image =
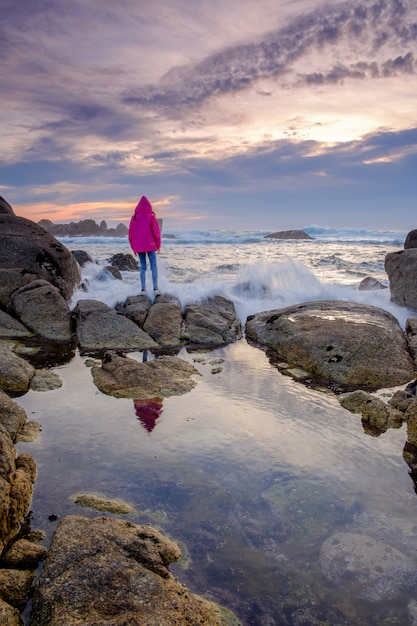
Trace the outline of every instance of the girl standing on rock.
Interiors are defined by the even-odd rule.
[[[154,291],[158,291],[158,272],[156,254],[159,250],[161,245],[161,239],[160,228],[150,202],[146,196],[142,196],[130,221],[128,236],[130,245],[134,253],[139,255],[140,265],[140,275],[142,292],[146,291],[146,276],[147,264],[146,257],[148,256],[150,265],[153,283]]]

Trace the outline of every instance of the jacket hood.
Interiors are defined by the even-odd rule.
[[[135,213],[152,213],[152,206],[150,202],[146,196],[142,196],[140,200],[135,209]]]

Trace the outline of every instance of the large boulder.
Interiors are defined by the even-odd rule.
[[[101,366],[92,366],[92,373],[95,384],[103,393],[117,397],[133,398],[138,399],[158,397],[162,398],[177,395],[181,395],[191,390],[197,383],[190,377],[200,373],[193,365],[175,356],[165,356],[145,362],[140,362],[134,359],[125,357],[113,352],[107,352],[103,357]]]
[[[8,307],[10,303],[10,297],[12,292],[37,278],[41,278],[53,284],[65,299],[69,300],[80,280],[80,272],[78,264],[69,250],[37,224],[24,218],[8,213],[0,213],[0,304]]]
[[[389,278],[391,300],[398,305],[406,307],[417,312],[417,283],[416,279],[417,273],[417,248],[413,247],[408,249],[387,254],[385,258],[385,269]]]
[[[212,347],[225,345],[236,341],[242,337],[242,333],[241,322],[237,317],[235,308],[233,302],[221,296],[215,296],[202,302],[186,305],[185,312],[186,334],[188,341],[196,346]]]
[[[35,280],[12,293],[11,298],[11,303],[13,311],[24,325],[38,335],[48,339],[60,341],[70,341],[73,334],[71,312],[68,303],[61,294],[59,290],[49,282],[44,279]]]
[[[148,314],[152,305],[152,302],[147,294],[139,294],[141,295],[129,296],[125,302],[118,303],[115,308],[119,312],[135,322],[138,326],[143,327]]]
[[[246,324],[246,338],[273,350],[278,358],[307,371],[311,377],[339,388],[351,389],[360,388],[368,390],[399,385],[409,382],[414,376],[414,369],[404,333],[393,315],[377,307],[338,301],[317,301],[290,306],[286,308],[264,312],[248,317]]]
[[[168,295],[158,295],[150,309],[144,323],[143,328],[153,339],[163,346],[175,346],[180,345],[182,338],[182,325],[183,321],[180,303],[176,297]]]
[[[102,302],[94,300],[79,300],[73,311],[76,325],[76,333],[80,349],[84,353],[93,353],[105,350],[139,351],[158,347],[157,343],[131,320],[120,314],[114,309]]]
[[[54,534],[43,572],[35,587],[31,617],[31,626],[50,626],[98,624],[150,626],[204,624],[208,626],[221,626],[223,622],[220,609],[216,604],[191,593],[168,571],[169,563],[181,559],[181,553],[177,545],[149,526],[140,526],[128,521],[103,517],[88,519],[82,516],[67,516],[61,520]]]
[[[0,337],[5,338],[11,338],[28,337],[34,334],[19,321],[4,311],[0,310]]]

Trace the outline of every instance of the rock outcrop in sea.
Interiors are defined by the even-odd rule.
[[[283,239],[288,240],[286,239],[303,240],[313,240],[314,238],[309,235],[305,231],[301,230],[286,230],[284,231],[277,231],[267,235],[265,235],[265,238],[279,239]]]

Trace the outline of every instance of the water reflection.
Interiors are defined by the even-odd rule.
[[[156,425],[156,421],[161,415],[163,408],[163,398],[151,398],[149,399],[134,399],[133,401],[135,412],[142,425],[148,432],[152,432]]]

